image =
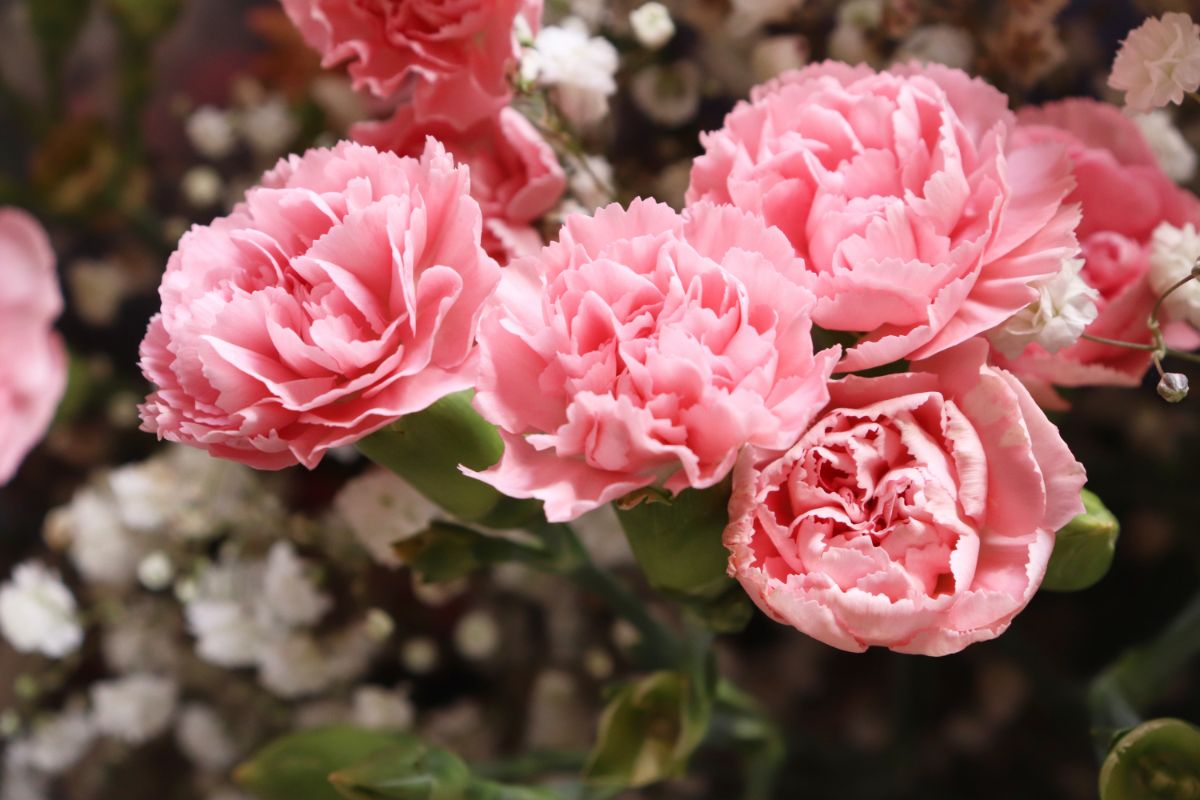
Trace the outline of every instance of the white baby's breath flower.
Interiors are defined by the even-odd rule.
[[[266,689],[282,698],[291,699],[317,693],[328,687],[332,681],[331,671],[319,643],[310,635],[297,633],[274,639],[264,644],[259,655],[259,681]]]
[[[269,552],[263,577],[263,598],[270,613],[276,620],[290,627],[312,626],[326,613],[331,605],[330,597],[319,590],[311,576],[309,565],[297,555],[290,543],[280,541],[274,544]]]
[[[31,766],[48,775],[56,775],[70,768],[80,760],[94,741],[96,733],[90,714],[82,710],[74,709],[36,721],[29,736],[24,739],[24,757]]]
[[[500,645],[500,631],[494,617],[486,611],[476,610],[467,614],[460,619],[454,631],[454,642],[461,655],[472,660],[485,660],[495,655]]]
[[[145,742],[166,730],[174,715],[178,693],[178,685],[170,678],[144,673],[96,683],[90,688],[95,726],[103,734],[134,744]]]
[[[189,140],[198,153],[210,159],[222,159],[232,153],[237,143],[236,133],[229,113],[210,106],[202,106],[192,113],[187,120],[185,128]]]
[[[176,740],[182,753],[203,770],[215,773],[225,772],[238,757],[238,750],[230,735],[224,722],[211,706],[193,703],[183,708],[176,722],[175,731]]]
[[[809,48],[807,40],[801,35],[775,35],[762,38],[755,44],[751,54],[751,63],[755,79],[760,82],[764,82],[786,71],[803,67],[809,59]]]
[[[202,572],[195,586],[194,595],[186,601],[184,610],[190,632],[197,638],[196,652],[202,659],[224,667],[250,666],[256,663],[265,639],[270,635],[269,620],[257,612],[256,603],[261,591],[263,568],[262,562],[241,560],[235,557],[223,556],[220,564],[210,566]]]
[[[662,4],[658,2],[646,2],[630,13],[629,19],[636,39],[644,47],[651,50],[656,50],[664,46],[675,35],[675,26],[668,9]]]
[[[804,0],[732,0],[732,12],[729,24],[730,30],[738,36],[747,34],[768,23],[782,21],[786,19],[803,4]]]
[[[1200,231],[1190,223],[1179,228],[1163,222],[1152,233],[1149,260],[1149,282],[1156,294],[1161,294],[1190,274],[1200,256]],[[1193,327],[1200,327],[1200,282],[1192,280],[1170,294],[1163,303],[1164,308],[1170,318],[1190,323]]]
[[[170,586],[175,574],[174,567],[169,556],[164,551],[154,551],[141,560],[138,566],[138,574],[139,582],[147,589],[151,591],[160,591]]]
[[[400,660],[405,669],[414,674],[423,675],[430,673],[436,668],[439,660],[438,644],[432,639],[427,637],[415,637],[404,642],[400,651]]]
[[[902,41],[893,58],[896,63],[903,63],[914,60],[924,63],[938,63],[957,69],[967,69],[971,64],[974,54],[974,39],[965,29],[947,24],[932,24],[916,28]]]
[[[1136,114],[1133,118],[1156,157],[1162,170],[1173,180],[1180,183],[1186,183],[1194,176],[1197,166],[1197,153],[1172,121],[1170,115],[1164,110],[1159,109],[1145,114]]]
[[[137,538],[125,525],[116,505],[109,494],[94,485],[79,490],[66,507],[54,515],[52,524],[61,527],[68,542],[68,555],[74,566],[87,581],[110,586],[123,587],[133,584],[138,564],[144,554],[145,543]]]
[[[0,631],[17,651],[29,653],[36,652],[52,658],[61,658],[76,650],[82,642],[83,632],[77,617],[76,601],[57,572],[36,561],[29,561],[17,566],[10,579],[0,589]]]
[[[614,45],[605,38],[591,36],[585,23],[578,18],[570,17],[557,26],[547,26],[538,33],[534,48],[527,50],[522,60],[521,73],[524,78],[550,88],[555,105],[572,124],[582,127],[590,126],[604,117],[608,110],[608,99],[616,90],[615,74],[619,65],[619,55]]]
[[[404,689],[390,690],[374,686],[361,686],[355,690],[352,700],[353,716],[354,724],[370,729],[403,731],[411,728],[416,718],[415,710],[409,698],[408,692]]]
[[[3,773],[0,777],[0,800],[47,800],[49,777],[28,763],[28,753],[24,742],[14,742],[5,748]]]
[[[1097,317],[1098,311],[1096,304],[1100,294],[1082,279],[1079,274],[1083,264],[1082,259],[1068,259],[1056,275],[1036,287],[1040,297],[989,334],[990,341],[1001,353],[1010,358],[1018,356],[1029,343],[1037,343],[1050,352],[1056,352],[1077,342],[1084,331]]]
[[[198,209],[206,209],[219,203],[222,198],[224,190],[224,184],[220,174],[214,169],[206,165],[198,165],[188,170],[182,177],[180,186],[183,197],[191,207]]]
[[[678,127],[692,120],[698,112],[700,103],[700,70],[692,60],[682,60],[669,65],[652,65],[642,69],[633,77],[630,88],[632,97],[639,110],[653,121],[666,127]]]
[[[1128,34],[1116,56],[1108,82],[1110,87],[1124,91],[1126,105],[1134,110],[1146,111],[1172,103],[1180,104],[1186,93],[1195,92],[1200,86],[1200,28],[1186,13],[1165,13],[1161,18],[1150,18]]]
[[[120,263],[109,259],[77,259],[69,265],[66,276],[71,298],[71,309],[90,325],[100,327],[111,325],[115,320],[121,304],[133,288],[125,270]]]
[[[334,500],[335,509],[348,525],[354,536],[375,561],[385,566],[396,567],[403,563],[393,550],[392,545],[427,529],[431,521],[440,515],[438,508],[395,474],[383,469],[371,469],[347,483]]]
[[[282,96],[272,95],[263,101],[252,104],[237,116],[237,127],[242,136],[253,151],[262,158],[273,158],[284,153],[299,133],[299,123]]]

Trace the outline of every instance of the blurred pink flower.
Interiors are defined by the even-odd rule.
[[[1052,142],[1067,147],[1077,186],[1067,200],[1081,204],[1082,216],[1077,232],[1085,261],[1080,277],[1099,292],[1097,319],[1084,331],[1089,335],[1140,343],[1151,341],[1146,319],[1156,299],[1147,279],[1150,236],[1161,222],[1200,224],[1200,201],[1166,176],[1135,123],[1111,105],[1081,98],[1021,109],[1015,141],[1036,146]],[[1138,385],[1151,362],[1147,352],[1083,341],[1052,354],[1033,343],[1015,361],[998,358],[998,362],[1021,377],[1045,405],[1060,405],[1049,386]],[[1188,325],[1176,321],[1164,330],[1172,344],[1189,350],[1200,344],[1200,339]]]
[[[1116,56],[1108,82],[1110,87],[1124,91],[1126,105],[1136,110],[1146,111],[1172,103],[1181,104],[1185,94],[1200,89],[1200,27],[1185,13],[1165,13],[1161,18],[1149,18],[1127,36]]]
[[[638,488],[660,484],[671,491],[715,485],[729,473],[741,448],[748,444],[780,452],[789,447],[827,399],[826,381],[839,353],[834,349],[814,355],[810,338],[812,294],[793,280],[803,269],[784,237],[750,214],[700,203],[683,216],[664,205],[638,199],[627,210],[613,204],[589,216],[568,217],[558,241],[534,256],[516,261],[506,269],[495,303],[480,325],[481,364],[475,404],[483,416],[500,427],[506,448],[500,464],[477,476],[510,496],[541,498],[550,521],[569,520]]]
[[[42,438],[50,424],[66,387],[67,359],[61,339],[53,330],[53,322],[62,311],[62,297],[56,275],[54,254],[45,231],[32,216],[16,208],[0,207],[0,258],[4,279],[0,284],[0,485],[9,482],[30,449]]]
[[[1056,530],[1083,510],[1079,495],[1086,475],[1057,432],[1016,377],[986,365],[987,343],[975,340],[923,362],[920,371],[874,378],[851,377],[830,383],[830,402],[818,419],[784,457],[756,462],[750,450],[737,465],[725,543],[731,552],[729,570],[766,614],[829,645],[854,652],[878,645],[909,654],[944,655],[1001,634],[1040,586],[1053,548]]]
[[[389,121],[357,124],[350,132],[354,140],[405,156],[420,155],[428,135],[438,139],[458,162],[470,168],[471,194],[480,205],[484,220],[483,245],[491,255],[503,264],[512,258],[533,253],[545,243],[531,224],[554,207],[566,188],[566,178],[555,153],[529,121],[513,109],[507,108],[461,131],[441,120],[420,120],[412,106],[400,106]]]
[[[838,370],[860,370],[907,358],[929,357],[999,324],[1038,296],[1030,285],[1055,274],[1078,249],[1073,233],[1079,211],[1061,201],[1071,189],[1070,165],[1060,145],[1049,144],[1015,149],[1008,144],[1014,122],[1003,94],[964,73],[936,65],[908,65],[877,73],[868,67],[826,62],[786,74],[760,87],[729,114],[722,129],[703,136],[706,153],[695,160],[688,200],[730,203],[782,229],[806,264],[809,285],[818,297],[812,320],[822,328],[867,334],[845,356]]]
[[[143,430],[260,468],[279,468],[298,462],[313,468],[328,449],[351,443],[474,382],[474,336],[480,311],[499,279],[499,268],[480,245],[482,220],[478,205],[468,194],[468,174],[432,139],[419,161],[347,142],[281,161],[230,215],[188,232],[169,261],[160,291],[163,311],[152,320],[141,350],[143,373],[158,387],[142,407]]]
[[[509,101],[508,71],[520,55],[512,29],[519,14],[534,32],[540,24],[543,0],[282,0],[284,9],[310,45],[321,53],[326,68],[345,61],[356,87],[364,87],[382,99],[407,88],[410,75],[420,78],[412,88],[417,108],[423,118],[439,116],[465,125],[494,113]]]

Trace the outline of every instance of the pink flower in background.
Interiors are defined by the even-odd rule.
[[[55,272],[55,258],[45,231],[33,217],[20,209],[0,207],[0,268],[4,278],[0,285],[0,485],[9,482],[28,452],[45,434],[65,390],[67,374],[67,359],[61,340],[53,330],[53,322],[62,311],[62,297]]]
[[[420,120],[411,106],[401,106],[389,121],[357,124],[350,132],[356,141],[405,156],[420,155],[428,135],[438,139],[456,160],[470,168],[471,193],[480,205],[484,220],[484,246],[501,264],[514,257],[533,253],[545,243],[531,224],[554,207],[565,190],[566,177],[554,152],[537,131],[518,111],[508,108],[461,131],[440,120]]]
[[[1200,224],[1200,201],[1189,192],[1178,187],[1163,172],[1136,124],[1112,106],[1088,99],[1073,99],[1021,110],[1016,141],[1036,146],[1054,142],[1067,147],[1077,185],[1068,200],[1081,204],[1082,216],[1077,232],[1085,261],[1080,277],[1099,292],[1097,319],[1084,331],[1089,335],[1141,343],[1151,341],[1145,321],[1156,299],[1147,279],[1150,236],[1161,222]],[[1050,386],[1137,385],[1149,367],[1150,355],[1143,351],[1113,347],[1085,340],[1052,354],[1032,344],[1015,360],[998,359],[1000,363],[1020,376],[1037,394],[1043,403],[1057,404]],[[1187,325],[1177,322],[1164,329],[1171,343],[1186,350],[1198,346],[1200,339]]]
[[[506,268],[496,302],[479,327],[481,362],[475,404],[483,416],[500,427],[506,448],[500,464],[477,476],[510,496],[540,498],[550,521],[569,520],[636,489],[659,484],[671,491],[714,485],[727,475],[745,444],[780,452],[790,446],[827,399],[826,381],[839,354],[835,349],[813,355],[809,329],[813,295],[793,280],[804,271],[783,235],[742,211],[700,204],[682,216],[663,204],[639,200],[626,209],[611,204],[591,217],[568,217],[557,243]]]
[[[230,215],[188,232],[169,261],[160,291],[163,311],[152,320],[141,350],[143,374],[158,387],[142,407],[143,430],[260,468],[279,468],[298,462],[313,468],[327,450],[349,443],[474,382],[474,336],[481,309],[499,280],[499,268],[480,246],[482,220],[478,204],[468,194],[469,175],[432,139],[419,161],[347,142],[281,161]]]
[[[1173,103],[1180,104],[1186,93],[1195,92],[1200,86],[1200,27],[1186,13],[1166,13],[1160,18],[1149,18],[1127,36],[1116,56],[1108,82],[1110,87],[1125,91],[1126,106],[1141,111],[1147,111]]]
[[[1013,149],[1009,141],[1014,123],[1004,95],[962,72],[935,65],[908,65],[877,73],[867,67],[826,62],[787,74],[761,87],[729,114],[722,129],[704,136],[705,154],[695,160],[688,201],[730,203],[782,229],[806,264],[809,285],[818,297],[812,320],[822,328],[867,334],[844,358],[838,370],[859,370],[903,359],[929,357],[999,324],[1038,296],[1032,284],[1056,274],[1064,261],[1078,251],[1073,232],[1079,212],[1062,201],[1073,185],[1063,148],[1054,143]]]
[[[987,343],[977,339],[922,363],[922,371],[871,378],[853,376],[830,384],[830,404],[786,456],[756,462],[749,450],[737,466],[725,543],[731,552],[729,570],[766,614],[836,648],[855,652],[877,645],[912,654],[945,655],[1002,633],[1039,587],[1053,549],[1056,530],[1083,510],[1079,495],[1086,475],[1057,432],[1016,377],[986,365]]]
[[[321,53],[326,68],[345,61],[356,87],[363,87],[382,99],[408,88],[410,75],[419,79],[412,88],[417,109],[423,118],[442,117],[465,125],[495,113],[511,96],[506,73],[520,55],[512,30],[519,14],[534,32],[540,23],[543,0],[282,0],[284,9],[310,45]]]

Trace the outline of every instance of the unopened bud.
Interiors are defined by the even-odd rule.
[[[1187,397],[1189,389],[1189,383],[1186,375],[1179,373],[1164,373],[1157,386],[1158,394],[1166,401],[1172,403],[1180,402]]]

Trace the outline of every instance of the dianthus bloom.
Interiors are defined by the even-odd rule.
[[[1146,321],[1157,296],[1147,277],[1151,235],[1161,221],[1180,226],[1186,223],[1200,224],[1200,202],[1189,192],[1176,186],[1163,171],[1136,124],[1112,106],[1088,99],[1073,99],[1022,110],[1018,116],[1017,142],[1034,144],[1056,143],[1067,147],[1077,185],[1067,200],[1081,204],[1082,216],[1077,232],[1085,263],[1078,276],[1099,294],[1094,299],[1099,315],[1084,331],[1088,335],[1139,343],[1151,341]],[[1049,386],[1138,385],[1150,364],[1148,352],[1083,340],[1054,354],[1033,343],[1013,361],[1000,361],[1033,388],[1043,402],[1054,402]],[[1191,348],[1200,342],[1193,331],[1176,319],[1164,329],[1173,346]]]
[[[1179,104],[1186,93],[1195,92],[1200,86],[1200,27],[1185,13],[1165,13],[1161,18],[1150,18],[1128,34],[1116,56],[1108,82],[1111,87],[1125,92],[1126,105],[1136,110],[1146,111],[1172,103]]]
[[[509,266],[479,332],[481,366],[475,402],[483,416],[500,427],[506,448],[500,464],[478,476],[509,496],[541,498],[550,521],[569,520],[636,489],[659,484],[671,491],[712,486],[728,475],[741,448],[748,444],[780,452],[792,444],[827,398],[825,383],[838,356],[836,349],[814,355],[809,331],[813,295],[793,280],[804,271],[784,237],[753,217],[731,208],[698,205],[682,216],[665,205],[639,200],[626,209],[612,204],[590,217],[569,217],[557,243]]]
[[[520,55],[514,36],[514,23],[519,15],[533,31],[539,26],[543,0],[283,0],[283,7],[308,42],[322,54],[325,67],[348,61],[350,75],[357,89],[364,87],[383,99],[406,87],[408,77],[417,76],[414,100],[422,117],[438,116],[470,121],[489,115],[506,104],[511,94],[506,75]]]
[[[531,224],[550,210],[558,202],[566,187],[565,175],[554,152],[530,122],[514,109],[507,108],[460,131],[451,124],[440,120],[420,120],[411,106],[401,106],[391,119],[383,122],[359,124],[352,129],[351,136],[357,141],[405,156],[419,156],[429,135],[438,139],[455,159],[470,168],[472,195],[480,205],[484,218],[483,239],[485,250],[502,263],[513,257],[533,253],[545,243]]]
[[[736,469],[725,543],[731,552],[729,570],[766,614],[832,646],[854,652],[878,645],[909,654],[944,655],[1001,634],[1039,587],[1053,549],[1056,531],[1083,509],[1079,498],[1085,472],[1016,377],[986,365],[987,344],[977,339],[922,363],[922,371],[871,378],[853,376],[831,383],[829,406],[783,457],[758,462],[747,452]]]
[[[786,234],[807,267],[808,284],[818,298],[812,320],[822,328],[867,334],[844,357],[839,370],[860,370],[903,359],[926,358],[997,325],[1037,298],[1036,284],[1058,273],[1065,259],[1075,256],[1077,209],[1062,202],[1072,186],[1069,164],[1060,146],[1009,147],[1014,120],[1003,94],[959,71],[935,65],[908,65],[877,73],[867,67],[827,62],[787,74],[757,89],[727,117],[723,129],[704,136],[705,153],[695,161],[688,200],[728,203],[760,216]]]
[[[42,438],[52,419],[66,386],[66,356],[61,340],[52,328],[53,321],[62,311],[62,298],[55,271],[55,258],[45,231],[27,212],[12,208],[0,208],[0,265],[4,278],[0,285],[0,486],[10,480],[28,451]]]
[[[152,321],[141,350],[143,374],[158,387],[142,407],[143,430],[260,468],[279,468],[298,462],[313,468],[328,449],[351,443],[474,382],[473,340],[481,308],[499,280],[499,268],[481,247],[481,212],[469,193],[469,175],[431,139],[420,161],[346,142],[281,161],[230,215],[188,232],[169,261],[160,291],[162,310]]]

